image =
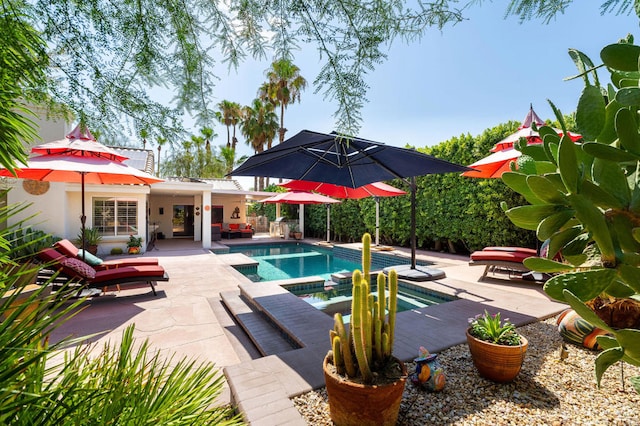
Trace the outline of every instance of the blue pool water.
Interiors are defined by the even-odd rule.
[[[236,246],[230,247],[230,253],[242,253],[258,262],[258,273],[260,281],[268,281],[315,276],[319,276],[327,280],[331,280],[331,274],[338,273],[351,272],[355,269],[361,269],[361,264],[343,259],[334,257],[330,249],[305,244],[289,243],[277,244],[245,246]]]
[[[349,322],[352,298],[352,284],[334,285],[327,284],[323,287],[318,287],[310,289],[303,286],[290,286],[286,287],[290,292],[298,296],[317,309],[322,311],[328,315],[332,316],[336,313],[341,313],[345,321]],[[397,307],[398,312],[420,309],[454,300],[456,297],[444,294],[425,288],[402,282],[399,282],[398,290]],[[371,293],[377,300],[377,286],[373,285],[371,289]]]
[[[337,312],[342,313],[345,321],[349,322],[351,303],[351,284],[339,284],[331,282],[331,275],[337,273],[346,273],[361,268],[361,264],[339,258],[334,258],[331,250],[321,247],[296,243],[242,246],[236,246],[230,247],[230,253],[242,253],[258,262],[258,277],[248,275],[254,281],[267,281],[297,278],[312,276],[319,276],[325,279],[325,284],[301,285],[291,285],[284,287],[308,303],[331,316]],[[399,282],[398,311],[403,311],[419,309],[433,305],[455,300],[455,297],[447,295],[405,282]],[[373,296],[377,297],[375,283],[372,288]],[[372,265],[372,269],[382,269],[382,266]]]

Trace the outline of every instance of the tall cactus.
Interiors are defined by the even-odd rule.
[[[377,281],[378,289],[377,300],[370,293],[370,280],[371,254],[370,250],[371,238],[369,234],[364,234],[363,239],[363,271],[355,270],[352,276],[353,297],[352,302],[350,333],[347,333],[341,314],[337,313],[334,317],[334,328],[330,333],[334,364],[339,372],[344,372],[349,377],[354,378],[359,374],[367,385],[374,381],[374,372],[381,369],[392,359],[393,337],[397,307],[397,293],[398,287],[397,274],[393,269],[389,274],[389,298],[385,294],[387,279],[383,273],[378,274]],[[388,308],[389,314],[384,313]]]

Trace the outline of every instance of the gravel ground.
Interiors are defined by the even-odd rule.
[[[438,358],[445,370],[447,382],[444,390],[439,393],[430,393],[418,389],[408,381],[405,388],[398,424],[403,425],[447,424],[468,425],[640,425],[640,399],[627,378],[640,375],[640,368],[620,363],[609,368],[603,377],[601,389],[597,389],[594,373],[594,360],[597,353],[568,344],[568,358],[560,361],[559,350],[562,341],[555,325],[555,317],[519,328],[519,332],[529,339],[529,346],[523,367],[515,381],[508,384],[497,384],[480,377],[474,367],[466,344],[450,348],[439,354]],[[293,398],[295,404],[309,425],[331,425],[325,389],[321,389]],[[410,374],[414,369],[414,365],[410,362],[407,367]]]

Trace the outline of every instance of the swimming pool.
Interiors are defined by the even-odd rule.
[[[283,287],[306,302],[329,315],[340,311],[348,322],[352,299],[351,292],[350,274],[355,269],[361,269],[361,263],[333,256],[332,249],[301,243],[281,243],[279,244],[247,245],[230,247],[230,253],[242,253],[258,262],[258,274],[242,272],[253,281],[264,281],[283,280],[313,276],[321,276],[325,283],[284,284]],[[456,297],[437,292],[411,283],[399,281],[398,312],[418,309],[454,300]],[[340,279],[340,283],[332,281],[332,274],[348,274],[346,282]],[[372,271],[379,270],[390,264],[388,258],[383,265],[372,264]],[[375,279],[373,279],[372,292],[377,298]]]
[[[349,319],[352,299],[352,284],[332,285],[326,282],[324,286],[318,285],[311,287],[307,285],[298,285],[284,286],[289,291],[298,296],[305,301],[328,315],[332,316],[336,313],[341,313],[348,323]],[[398,289],[397,308],[398,312],[414,310],[451,301],[456,300],[456,297],[437,292],[427,288],[400,281],[398,284]],[[377,285],[371,285],[371,292],[377,300]]]
[[[235,246],[230,247],[230,253],[242,253],[258,262],[257,277],[250,274],[246,274],[253,281],[268,281],[317,276],[323,277],[326,281],[331,280],[331,274],[351,272],[355,269],[362,269],[361,264],[345,259],[334,257],[331,249],[307,244],[295,243],[282,243],[280,244]],[[379,268],[375,264],[371,268]]]

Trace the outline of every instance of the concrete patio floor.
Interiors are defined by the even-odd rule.
[[[184,239],[158,240],[155,249],[144,254],[150,257],[157,257],[170,276],[170,281],[157,283],[158,296],[153,296],[148,286],[124,286],[121,291],[112,290],[85,302],[85,309],[54,332],[52,342],[70,335],[77,336],[93,335],[90,342],[120,341],[123,329],[135,323],[135,338],[149,340],[152,347],[167,355],[175,354],[177,358],[187,357],[213,363],[224,370],[228,385],[219,403],[232,403],[240,409],[246,421],[253,425],[305,425],[304,421],[290,401],[291,397],[323,385],[322,360],[329,347],[329,330],[332,326],[332,319],[276,285],[265,283],[253,283],[231,266],[247,261],[242,255],[217,255],[201,248],[200,243]],[[486,310],[501,312],[517,326],[553,316],[567,306],[548,300],[540,284],[489,276],[479,283],[484,268],[468,266],[468,256],[418,251],[418,258],[429,262],[446,273],[446,278],[424,283],[430,289],[456,296],[458,300],[424,309],[404,312],[398,315],[394,353],[405,362],[414,358],[419,346],[425,346],[432,352],[438,352],[451,346],[465,342],[467,319]],[[289,347],[275,354],[263,357],[222,303],[223,296],[232,300],[240,294],[246,299],[250,299],[269,316],[271,323],[278,325],[297,348]],[[267,242],[267,238],[220,241],[225,244]],[[395,249],[396,253],[408,255],[408,249]]]

